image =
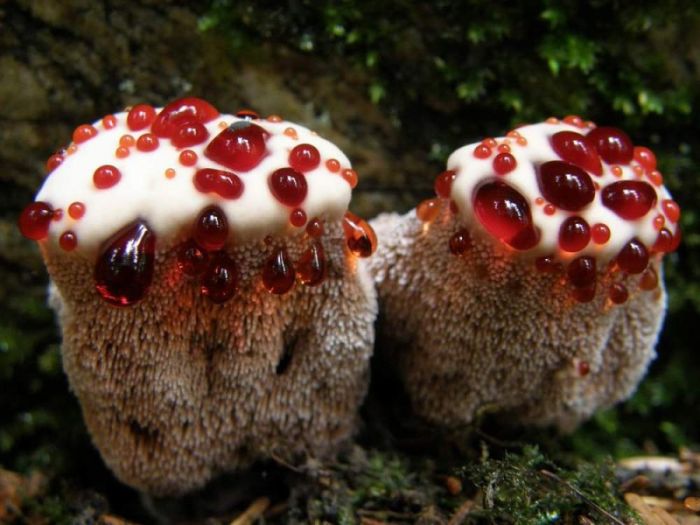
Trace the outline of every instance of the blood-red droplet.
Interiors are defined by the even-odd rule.
[[[130,110],[127,116],[127,124],[130,130],[137,131],[147,128],[153,121],[156,115],[155,109],[151,106],[147,104],[137,104]]]
[[[580,210],[592,202],[595,196],[595,189],[592,179],[584,170],[573,164],[561,161],[550,161],[541,165],[538,171],[537,178],[539,187],[544,197],[559,208],[570,211],[576,211]]]
[[[31,203],[24,208],[18,220],[18,226],[21,233],[26,238],[37,241],[44,239],[48,235],[48,231],[54,212],[51,206],[47,203],[39,201]]]
[[[306,231],[309,236],[313,238],[319,238],[323,235],[324,231],[324,227],[322,222],[318,218],[314,218],[307,224]]]
[[[170,138],[182,124],[193,122],[206,123],[216,118],[220,114],[212,105],[201,99],[193,97],[185,97],[172,102],[165,107],[158,115],[154,121],[152,127],[152,132],[163,138]]]
[[[348,248],[354,255],[365,258],[373,254],[377,246],[377,238],[375,233],[371,226],[365,221],[348,210],[343,219],[343,227]]]
[[[440,211],[440,203],[438,198],[423,200],[416,208],[416,215],[419,220],[423,222],[432,222],[436,218]]]
[[[195,223],[194,230],[194,240],[203,248],[208,251],[216,251],[222,249],[228,238],[228,222],[225,214],[218,206],[209,206],[200,213]]]
[[[589,132],[587,136],[589,140],[594,146],[603,160],[608,163],[623,164],[629,164],[633,157],[633,145],[631,140],[625,132],[619,129],[611,127],[597,127]]]
[[[295,283],[295,270],[285,248],[279,248],[268,258],[263,267],[262,276],[263,284],[268,292],[275,294],[283,294],[289,291]]]
[[[209,258],[207,252],[203,251],[191,238],[183,243],[178,247],[176,256],[177,260],[177,264],[180,269],[185,275],[192,276],[200,275],[207,267]]]
[[[656,192],[651,185],[643,181],[631,180],[625,180],[613,183],[604,187],[601,192],[603,204],[624,219],[631,220],[639,219],[648,213],[651,208],[655,205],[657,198]]]
[[[258,113],[254,111],[247,109],[243,109],[238,111],[235,115],[238,118],[248,120],[256,120],[260,118]]]
[[[98,130],[94,126],[85,124],[79,126],[74,130],[72,138],[74,143],[79,144],[85,142],[98,134]]]
[[[515,158],[512,154],[508,153],[500,153],[493,159],[493,168],[495,172],[499,175],[504,175],[514,170],[517,166],[517,162]]]
[[[266,139],[270,134],[261,127],[248,121],[238,121],[220,132],[207,146],[204,153],[208,158],[231,169],[238,171],[248,171],[257,166],[266,154]]]
[[[594,243],[599,244],[603,244],[607,243],[610,238],[611,234],[609,227],[607,225],[600,223],[596,223],[591,229],[591,237]]]
[[[303,209],[298,208],[291,211],[289,219],[291,224],[295,227],[301,228],[305,225],[307,220],[307,216]]]
[[[596,280],[596,260],[590,256],[582,256],[572,260],[567,269],[567,273],[570,283],[577,288],[583,288],[588,287],[594,284]]]
[[[590,364],[586,361],[580,361],[578,364],[577,369],[579,376],[583,377],[587,376],[590,372]]]
[[[75,233],[71,231],[63,232],[59,238],[59,244],[64,251],[73,251],[77,246],[77,237]]]
[[[244,185],[240,178],[234,173],[226,171],[209,168],[197,170],[194,176],[193,181],[195,188],[202,193],[215,193],[221,197],[227,199],[236,199],[240,197],[244,190]]]
[[[320,242],[314,242],[306,252],[301,257],[297,265],[297,272],[302,283],[308,286],[314,286],[319,284],[324,280],[326,272],[326,261],[323,247]]]
[[[656,240],[652,248],[653,251],[660,253],[667,253],[672,251],[673,239],[673,234],[666,228],[662,228],[659,232]]]
[[[107,242],[96,263],[94,276],[96,289],[105,301],[116,306],[130,306],[142,299],[145,295],[152,281],[154,265],[156,237],[146,224],[140,221],[129,225],[120,231]]]
[[[472,242],[468,230],[462,229],[453,234],[450,238],[449,242],[449,246],[450,252],[454,255],[460,255],[468,251],[472,246]]]
[[[554,150],[563,160],[577,166],[598,176],[602,176],[602,165],[598,154],[594,146],[587,137],[576,132],[570,131],[562,131],[555,134],[551,137],[551,143]]]
[[[624,271],[631,274],[637,274],[644,271],[649,261],[649,254],[645,245],[635,237],[625,245],[616,257],[616,261],[619,267]]]
[[[235,262],[224,252],[218,252],[213,255],[209,264],[201,280],[200,293],[216,304],[223,303],[230,299],[235,293],[238,281],[238,271]]]
[[[115,127],[117,123],[117,119],[115,115],[107,115],[102,119],[102,123],[105,129],[111,129]]]
[[[474,207],[477,218],[487,231],[492,235],[503,242],[519,249],[528,249],[537,243],[537,235],[532,236],[533,228],[532,219],[529,206],[526,200],[517,190],[500,181],[485,184],[478,189],[474,198]],[[524,236],[527,242],[523,245],[518,236]]]
[[[458,173],[454,170],[448,170],[441,173],[436,177],[434,185],[434,189],[437,196],[443,198],[450,198],[452,185]]]
[[[171,138],[171,144],[177,148],[190,147],[205,142],[209,136],[209,132],[203,124],[199,122],[188,122],[178,127]]]
[[[339,171],[340,169],[340,164],[338,160],[334,159],[328,159],[326,162],[326,166],[328,170],[334,173]]]
[[[574,216],[566,219],[562,224],[559,231],[559,244],[561,249],[567,252],[577,252],[583,250],[589,243],[591,236],[590,228],[587,222],[582,217]]]
[[[198,160],[198,156],[193,150],[186,149],[181,152],[179,156],[179,161],[182,165],[190,167],[195,165]]]
[[[81,219],[85,212],[85,207],[84,203],[80,202],[74,202],[69,205],[68,210],[68,214],[72,219],[77,220]]]
[[[52,218],[54,222],[59,222],[63,217],[63,210],[60,208],[56,208],[53,212],[53,218]]]
[[[490,157],[492,151],[489,147],[484,144],[480,144],[474,149],[473,153],[474,157],[481,159],[485,159]]]
[[[306,197],[308,188],[305,176],[301,173],[291,168],[281,168],[272,173],[268,180],[269,187],[274,197],[280,202],[288,206],[294,207],[300,205]]]
[[[653,268],[649,267],[642,273],[639,282],[639,286],[641,290],[649,291],[655,289],[658,285],[658,276],[656,272]]]
[[[145,133],[138,137],[136,142],[136,146],[139,151],[145,152],[149,152],[153,151],[157,149],[159,145],[159,141],[158,137],[154,134],[150,133]]]
[[[680,220],[680,208],[678,204],[674,201],[670,199],[664,199],[661,203],[662,210],[666,216],[671,222],[676,223]]]
[[[535,266],[537,271],[541,273],[556,273],[562,269],[562,265],[556,259],[554,255],[550,255],[538,257],[535,261]]]
[[[295,170],[304,173],[312,170],[318,167],[320,163],[320,154],[317,148],[310,144],[299,144],[292,149],[289,155],[288,161],[290,166]]]
[[[634,147],[633,154],[634,159],[648,172],[655,170],[657,165],[657,161],[655,155],[649,148],[638,146]]]
[[[46,163],[46,173],[50,173],[58,167],[64,160],[64,156],[60,154],[54,154],[49,157]]]
[[[610,286],[608,291],[608,295],[611,301],[615,304],[622,304],[626,302],[629,297],[629,293],[627,289],[623,284],[619,283],[615,283]]]
[[[101,189],[107,189],[117,184],[121,178],[121,173],[119,169],[112,165],[104,165],[97,168],[93,174],[93,182],[96,188]]]
[[[358,182],[358,175],[356,171],[352,169],[342,169],[341,175],[345,181],[349,184],[350,188],[353,189],[357,186]]]

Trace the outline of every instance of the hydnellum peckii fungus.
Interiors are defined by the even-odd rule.
[[[71,384],[80,401],[89,431],[106,462],[123,482],[155,494],[178,494],[202,485],[218,472],[243,466],[256,459],[272,456],[290,460],[301,455],[327,456],[351,435],[366,390],[376,308],[375,294],[362,260],[376,248],[376,238],[368,224],[346,210],[358,176],[338,147],[303,127],[272,116],[263,120],[250,110],[226,116],[203,100],[185,97],[159,109],[143,104],[74,130],[73,144],[48,159],[48,176],[36,199],[20,216],[22,234],[39,242],[52,282],[51,303],[58,313],[63,333],[63,363]]]
[[[634,145],[623,131],[569,117],[519,128],[498,139],[491,138],[457,149],[448,159],[447,170],[435,179],[436,198],[425,201],[406,215],[382,215],[373,222],[381,246],[370,263],[386,324],[381,330],[395,339],[391,356],[419,415],[447,426],[468,423],[483,410],[506,411],[509,420],[571,428],[597,410],[629,397],[651,361],[665,310],[666,297],[661,278],[661,259],[665,253],[675,250],[680,240],[679,209],[664,187],[651,150]]]

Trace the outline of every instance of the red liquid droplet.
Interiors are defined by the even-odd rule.
[[[58,209],[54,209],[53,214],[53,221],[55,222],[59,222],[63,217],[63,210],[60,208],[56,208]]]
[[[359,180],[358,175],[356,171],[352,169],[344,169],[341,173],[341,175],[345,181],[349,184],[350,188],[353,189],[357,186]]]
[[[190,122],[184,124],[177,128],[171,139],[171,144],[177,148],[190,147],[205,142],[209,136],[209,132],[203,124],[199,122]]]
[[[151,106],[146,104],[136,104],[129,112],[127,116],[127,124],[130,130],[137,131],[144,129],[152,123],[156,115],[155,109]]]
[[[75,202],[70,204],[68,208],[68,212],[69,216],[75,220],[79,220],[84,216],[85,210],[85,205],[81,202]]]
[[[629,297],[629,293],[627,289],[623,284],[619,283],[614,283],[609,287],[608,295],[611,301],[615,304],[622,304],[626,302]]]
[[[18,220],[18,226],[21,233],[26,238],[37,241],[47,238],[49,226],[53,217],[54,213],[50,205],[44,202],[33,202],[26,206],[23,210]]]
[[[301,209],[297,208],[290,213],[290,223],[295,227],[301,228],[305,225],[307,220],[307,216],[305,212]]]
[[[526,249],[535,245],[538,239],[533,227],[530,210],[526,200],[519,192],[502,182],[492,182],[481,186],[477,191],[474,200],[474,207],[477,218],[484,227],[490,234],[503,242],[519,249]]]
[[[640,278],[639,285],[642,290],[649,291],[655,289],[658,285],[658,276],[656,272],[653,268],[649,267],[642,274]]]
[[[101,189],[107,189],[117,184],[121,178],[121,172],[115,166],[109,165],[103,165],[96,169],[93,175],[93,182],[96,188]]]
[[[313,238],[319,238],[323,235],[324,231],[323,223],[317,218],[313,218],[308,224],[306,228],[306,231],[309,236]]]
[[[260,118],[258,114],[254,111],[248,109],[245,109],[238,111],[235,115],[237,118],[249,120],[256,120]]]
[[[319,284],[324,280],[326,272],[326,262],[323,247],[320,242],[314,242],[311,246],[302,256],[297,265],[298,274],[302,283],[308,286],[314,286]]]
[[[666,199],[661,202],[663,212],[670,221],[674,223],[678,222],[680,218],[680,207],[674,200]]]
[[[439,199],[436,198],[432,199],[428,199],[423,201],[417,206],[416,211],[416,215],[419,220],[423,222],[432,222],[436,218],[440,211]]]
[[[211,206],[204,209],[197,218],[194,229],[194,240],[207,251],[216,251],[222,249],[228,238],[228,223],[224,212],[219,208],[215,206]]]
[[[190,150],[185,150],[180,153],[179,157],[179,161],[182,165],[190,167],[195,165],[198,160],[198,156],[194,151]]]
[[[628,164],[633,158],[633,145],[628,135],[620,129],[609,127],[599,127],[590,131],[587,136],[588,140],[593,144],[601,157],[606,162],[612,164]]]
[[[580,361],[577,368],[578,370],[579,376],[583,377],[587,376],[590,372],[590,364],[586,361]]]
[[[184,274],[190,276],[197,276],[204,272],[207,267],[209,260],[208,254],[197,245],[194,241],[190,239],[182,244],[178,247],[176,256],[177,260],[177,265]]]
[[[552,255],[538,257],[535,261],[535,266],[537,271],[541,273],[556,273],[562,269],[561,263],[557,262],[556,258]]]
[[[316,147],[310,144],[301,144],[294,147],[289,154],[288,162],[293,169],[302,173],[310,171],[318,167],[320,163],[320,154]]]
[[[106,247],[99,256],[95,269],[95,287],[104,300],[115,306],[129,306],[141,300],[145,295],[152,281],[155,255],[155,246],[156,238],[145,223],[139,221],[124,228],[106,243]]]
[[[159,145],[159,141],[158,137],[154,134],[150,133],[145,133],[138,138],[136,142],[136,146],[139,151],[145,152],[149,152],[153,151],[157,149]]]
[[[64,251],[70,251],[74,250],[77,246],[77,237],[74,232],[70,231],[65,231],[59,238],[59,244]]]
[[[60,154],[55,154],[50,156],[46,163],[46,173],[50,173],[58,167],[64,160],[64,156]]]
[[[474,157],[481,159],[485,159],[490,157],[491,155],[491,149],[487,146],[483,144],[479,144],[475,149],[473,153]]]
[[[661,253],[667,253],[672,251],[673,241],[674,235],[666,228],[662,228],[659,232],[656,240],[652,248],[653,251]]]
[[[567,252],[577,252],[583,250],[589,243],[591,236],[589,225],[583,218],[574,216],[566,219],[561,225],[559,233],[559,244],[561,249]]]
[[[649,256],[647,248],[642,242],[635,238],[627,243],[619,253],[616,258],[616,261],[620,268],[624,271],[631,274],[637,274],[643,272],[647,267],[649,260]]]
[[[609,228],[606,224],[598,223],[592,226],[591,232],[591,236],[594,243],[599,244],[603,244],[607,243],[610,238],[611,233]]]
[[[515,158],[512,154],[508,153],[500,153],[493,159],[493,168],[495,172],[499,175],[504,175],[510,172],[516,168],[517,162]]]
[[[633,156],[636,161],[648,172],[655,170],[657,165],[657,161],[654,153],[648,148],[640,146],[636,146],[633,151]]]
[[[223,303],[230,299],[235,293],[238,281],[238,274],[235,262],[225,252],[217,252],[213,257],[201,280],[201,294],[205,296],[214,303],[219,304]]]
[[[113,115],[107,115],[102,119],[102,123],[106,130],[107,129],[111,129],[115,127],[117,123],[117,118]]]
[[[450,198],[452,185],[457,175],[457,172],[453,170],[448,170],[439,174],[436,178],[434,185],[434,189],[437,196],[443,198]]]
[[[539,187],[544,197],[559,208],[570,211],[576,211],[580,210],[592,202],[595,196],[595,188],[589,175],[579,167],[569,163],[560,161],[550,161],[541,165],[538,171],[537,178]]]
[[[598,176],[602,176],[602,165],[596,149],[587,137],[578,133],[571,131],[562,131],[555,134],[551,137],[552,146],[555,152],[565,161],[590,172]]]
[[[340,162],[335,159],[328,159],[326,162],[326,166],[329,171],[334,172],[334,173],[339,171],[340,169]]]
[[[449,241],[449,246],[450,252],[454,255],[460,255],[468,251],[472,247],[472,243],[471,238],[467,230],[462,229],[454,233],[451,237]]]
[[[587,256],[583,256],[575,259],[570,263],[567,269],[567,273],[570,283],[577,288],[583,288],[593,286],[596,280],[596,261],[593,257]]]
[[[603,204],[624,219],[631,220],[639,219],[648,213],[651,208],[655,205],[657,198],[656,193],[652,186],[645,182],[633,180],[626,180],[613,183],[603,188],[602,193],[602,200]]]
[[[74,132],[72,137],[74,142],[77,144],[83,143],[97,135],[98,133],[97,129],[91,125],[82,125],[76,128]]]
[[[222,131],[208,144],[204,153],[208,158],[233,170],[240,171],[248,171],[257,166],[266,154],[266,138],[270,135],[263,128],[247,121],[238,121]]]
[[[375,233],[371,226],[365,221],[348,210],[344,216],[343,221],[343,227],[348,248],[354,255],[364,258],[371,256],[377,248],[377,238]]]
[[[197,170],[193,180],[195,188],[202,193],[215,193],[225,199],[238,199],[242,194],[244,189],[244,185],[240,178],[234,173],[210,168]]]
[[[172,102],[165,107],[158,115],[152,125],[152,132],[158,136],[164,138],[169,138],[173,136],[178,128],[184,124],[193,122],[206,123],[216,118],[220,114],[212,105],[201,99],[193,97],[185,97]]]
[[[272,173],[269,178],[268,183],[273,196],[281,203],[292,207],[300,205],[306,197],[308,188],[305,176],[301,173],[291,168],[281,168]]]
[[[262,276],[263,284],[268,292],[275,294],[283,294],[289,291],[295,283],[295,271],[285,248],[278,248],[266,262],[263,268]]]

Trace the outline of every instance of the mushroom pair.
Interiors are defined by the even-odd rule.
[[[469,422],[484,407],[511,412],[521,421],[571,427],[595,410],[630,395],[650,361],[666,303],[659,259],[679,244],[678,208],[664,188],[651,151],[634,147],[623,132],[570,119],[529,126],[455,151],[435,185],[438,197],[424,202],[406,216],[382,215],[372,223],[381,241],[377,253],[377,237],[370,226],[347,209],[358,176],[341,150],[302,126],[245,111],[226,116],[205,101],[190,96],[158,109],[142,104],[75,130],[72,145],[48,158],[48,176],[34,203],[26,207],[18,221],[23,235],[39,242],[52,282],[50,296],[62,325],[64,366],[92,436],[105,461],[123,482],[153,494],[177,494],[199,487],[217,473],[266,457],[328,456],[352,435],[367,385],[376,311],[375,284],[385,316],[383,331],[394,339],[387,348],[419,415],[446,426]]]

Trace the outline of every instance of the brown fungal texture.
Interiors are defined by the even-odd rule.
[[[303,235],[226,246],[238,267],[238,285],[234,298],[220,305],[208,299],[177,265],[177,249],[190,232],[156,250],[153,281],[144,299],[126,309],[109,305],[93,288],[94,263],[88,258],[60,250],[49,243],[41,245],[53,283],[51,301],[60,318],[63,334],[63,361],[71,386],[80,400],[87,426],[105,461],[121,481],[141,490],[158,495],[179,494],[202,486],[218,472],[244,467],[256,459],[274,457],[293,462],[304,456],[326,458],[354,433],[358,407],[366,391],[376,309],[374,291],[362,263],[348,254],[341,224],[327,223],[322,241],[327,263],[327,276],[321,286],[296,286],[283,296],[266,292],[261,281],[262,253],[270,253],[279,240],[294,261],[300,260],[309,243]]]
[[[385,214],[371,222],[380,240],[378,251],[369,263],[377,287],[384,324],[380,330],[389,343],[380,340],[378,348],[388,348],[388,361],[394,363],[417,413],[431,422],[452,426],[468,423],[484,411],[501,412],[510,421],[571,429],[598,409],[627,398],[632,393],[655,354],[653,350],[665,311],[666,295],[662,283],[650,291],[639,289],[639,279],[628,280],[629,299],[622,306],[611,305],[604,293],[598,293],[591,302],[577,303],[561,273],[534,272],[532,261],[513,256],[512,252],[475,228],[468,230],[472,240],[461,255],[445,249],[462,226],[444,198],[438,215],[430,224],[420,221],[413,210],[405,215]],[[651,264],[660,277],[658,260]],[[613,279],[612,275],[601,275],[600,279]]]

